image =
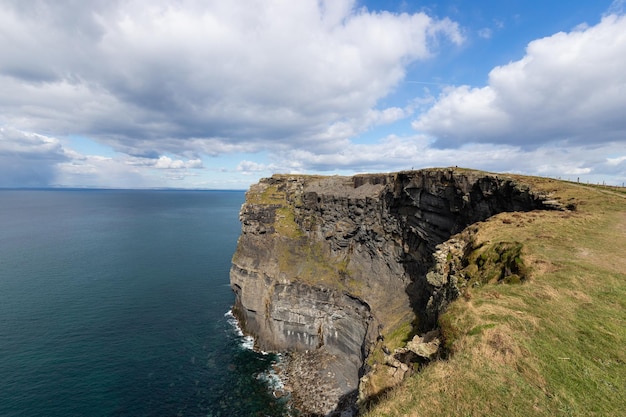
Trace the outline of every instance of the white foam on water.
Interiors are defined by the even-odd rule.
[[[277,360],[272,362],[271,368],[263,372],[256,375],[256,378],[266,384],[270,392],[272,392],[275,397],[281,397],[286,394],[284,381],[281,375],[282,363],[282,355],[277,353]]]
[[[257,379],[263,382],[267,385],[269,391],[277,398],[286,395],[284,380],[280,374],[283,366],[283,355],[277,352],[276,356],[276,360],[272,362],[270,369],[267,370],[256,375]],[[269,352],[262,351],[255,348],[255,339],[251,336],[246,336],[240,326],[238,321],[232,312],[232,310],[228,310],[224,315],[238,337],[241,341],[241,347],[248,350],[251,350],[268,356]]]
[[[243,331],[240,326],[238,321],[234,315],[232,309],[227,311],[224,315],[224,317],[226,317],[228,323],[232,326],[235,331],[236,335],[240,337],[244,337],[244,335]]]
[[[253,337],[249,335],[245,335],[236,318],[232,312],[232,309],[223,315],[227,318],[227,322],[231,325],[236,334],[240,339],[242,347],[247,350],[252,350],[264,354],[268,354],[265,352],[259,351],[255,349],[255,341]]]
[[[268,355],[269,352],[257,349],[255,346],[255,340],[252,336],[244,334],[242,329],[240,326],[238,321],[232,312],[232,310],[230,310],[223,315],[227,318],[227,322],[231,325],[235,332],[238,337],[241,338],[241,345],[244,349],[251,350],[264,355]]]
[[[255,350],[254,343],[255,341],[253,337],[251,336],[244,336],[243,339],[242,344],[243,348],[247,349],[248,350]]]

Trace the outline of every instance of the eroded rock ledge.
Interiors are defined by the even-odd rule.
[[[351,406],[357,395],[365,358],[383,330],[417,318],[421,332],[435,328],[439,313],[459,294],[456,282],[428,273],[433,266],[436,247],[469,225],[501,212],[559,208],[558,203],[507,177],[460,169],[430,169],[417,171],[338,177],[276,175],[250,187],[240,213],[242,229],[231,270],[231,285],[236,295],[234,311],[244,330],[255,337],[258,348],[265,350],[294,352],[294,363],[316,383],[307,389],[316,394],[309,402],[302,386],[294,388],[299,407],[308,415],[331,415]]]

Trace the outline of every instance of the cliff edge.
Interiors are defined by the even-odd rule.
[[[438,316],[448,303],[459,295],[459,283],[457,277],[440,273],[441,265],[435,268],[437,247],[468,226],[501,212],[559,208],[558,203],[505,176],[467,170],[446,168],[344,177],[278,175],[262,180],[248,191],[240,213],[242,232],[233,258],[230,279],[236,298],[233,310],[245,332],[254,336],[258,348],[271,351],[292,352],[292,393],[295,405],[307,415],[331,415],[350,408],[357,400],[360,379],[365,373],[365,361],[375,343],[382,339],[386,329],[392,329],[402,323],[412,322],[421,334],[436,327]]]

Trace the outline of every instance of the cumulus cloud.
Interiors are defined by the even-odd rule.
[[[445,87],[438,98],[426,90],[421,97],[411,98],[411,88],[399,89],[410,84],[439,84],[421,80],[417,62],[434,57],[438,50],[463,43],[462,28],[448,19],[435,19],[424,13],[373,12],[358,6],[356,0],[251,0],[244,3],[213,0],[140,0],[38,1],[0,0],[0,127],[0,186],[66,184],[142,187],[179,185],[204,187],[211,171],[218,187],[232,175],[249,178],[274,172],[325,172],[384,171],[446,165],[470,166],[495,171],[515,170],[542,175],[566,175],[626,177],[624,156],[626,92],[626,27],[623,0],[615,0],[602,22],[530,42],[522,59],[492,69],[486,86]],[[70,135],[86,137],[112,149],[103,156],[83,154],[72,149]],[[372,129],[386,125],[381,137],[412,118],[415,136],[388,136],[373,143]],[[475,33],[483,38],[496,37],[503,24],[497,21]],[[232,155],[212,168],[207,156]],[[416,80],[404,80],[408,70]]]
[[[276,169],[277,167],[273,165],[269,164],[265,164],[259,163],[253,161],[243,160],[237,165],[236,170],[246,175],[258,173],[268,173]]]
[[[0,127],[0,187],[44,187],[62,185],[73,185],[103,187],[122,187],[141,188],[173,185],[169,180],[176,181],[197,175],[193,172],[205,169],[201,159],[177,159],[164,155],[151,158],[119,154],[114,157],[105,157],[97,155],[87,155],[76,151],[57,138],[6,127]]]
[[[59,141],[54,138],[38,134],[22,132],[16,129],[4,127],[0,127],[0,187],[28,186],[33,187],[49,185],[50,180],[56,176],[56,165],[70,159]]]
[[[567,179],[602,183],[606,180],[612,183],[618,184],[617,179],[626,177],[626,161],[623,144],[617,143],[600,144],[592,147],[581,145],[564,147],[562,143],[549,143],[530,149],[519,146],[504,144],[472,143],[464,145],[459,149],[453,148],[435,148],[428,137],[421,135],[403,137],[392,135],[374,145],[350,144],[342,152],[322,154],[304,150],[291,150],[281,155],[280,159],[275,162],[274,170],[281,172],[319,172],[336,173],[369,172],[375,171],[382,172],[423,168],[435,166],[455,166],[472,167],[494,172],[521,173]],[[607,158],[606,155],[623,155],[615,158]]]
[[[123,158],[104,157],[97,155],[86,155],[76,154],[75,158],[58,164],[56,168],[55,181],[48,185],[60,185],[75,184],[82,187],[127,188],[146,188],[162,186],[167,181],[163,177],[155,178],[149,169],[131,164]]]
[[[203,162],[199,159],[193,159],[185,161],[180,159],[173,159],[168,156],[162,155],[157,158],[137,157],[130,157],[125,160],[128,165],[147,167],[152,167],[158,169],[174,169],[178,170],[183,169],[196,169],[203,168]]]
[[[72,155],[71,159],[58,164],[56,168],[56,184],[77,184],[90,187],[148,188],[168,186],[176,186],[179,181],[197,176],[196,172],[204,168],[201,160],[187,160],[173,159],[167,156],[161,156],[157,158],[148,158],[120,155],[113,157],[105,157],[97,155],[85,155],[66,149],[66,153]]]
[[[624,156],[617,157],[615,158],[607,158],[606,163],[611,166],[617,166],[626,162],[626,155]]]
[[[434,105],[413,122],[413,128],[436,138],[438,147],[458,147],[468,142],[509,144],[529,148],[537,147],[548,142],[564,141],[569,144],[584,145],[626,141],[626,118],[623,113],[626,106],[626,60],[619,58],[626,55],[626,16],[609,15],[595,26],[586,27],[567,33],[562,32],[530,43],[522,59],[493,69],[489,75],[488,85],[484,87],[461,86],[445,90]]]
[[[207,152],[217,154],[237,150],[255,151],[266,145],[322,147],[368,128],[368,124],[400,116],[391,110],[370,118],[376,103],[403,79],[408,64],[431,56],[434,45],[443,40],[458,44],[464,40],[456,23],[446,19],[436,20],[423,13],[397,14],[358,9],[354,0],[307,0],[292,2],[273,0],[238,2],[186,0],[175,1],[151,0],[72,2],[72,8],[65,2],[42,0],[27,5],[20,1],[4,1],[0,13],[0,35],[6,40],[0,44],[0,109],[4,122],[25,131],[46,132],[59,136],[73,133],[89,136],[131,155],[162,155],[167,153],[194,159]]]

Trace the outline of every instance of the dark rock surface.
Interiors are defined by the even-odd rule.
[[[254,336],[259,349],[301,353],[296,369],[292,366],[290,375],[298,375],[299,381],[310,379],[307,391],[324,393],[324,399],[313,409],[300,399],[301,408],[312,415],[339,415],[342,409],[348,409],[356,396],[365,358],[382,329],[417,317],[421,331],[434,329],[439,313],[459,294],[455,282],[447,275],[431,271],[437,246],[469,225],[501,212],[559,208],[558,203],[508,178],[469,170],[431,169],[387,174],[370,174],[351,177],[275,176],[261,181],[250,188],[240,214],[242,229],[231,271],[231,285],[236,295],[234,312],[246,332]],[[302,384],[289,382],[296,398],[306,398]]]

